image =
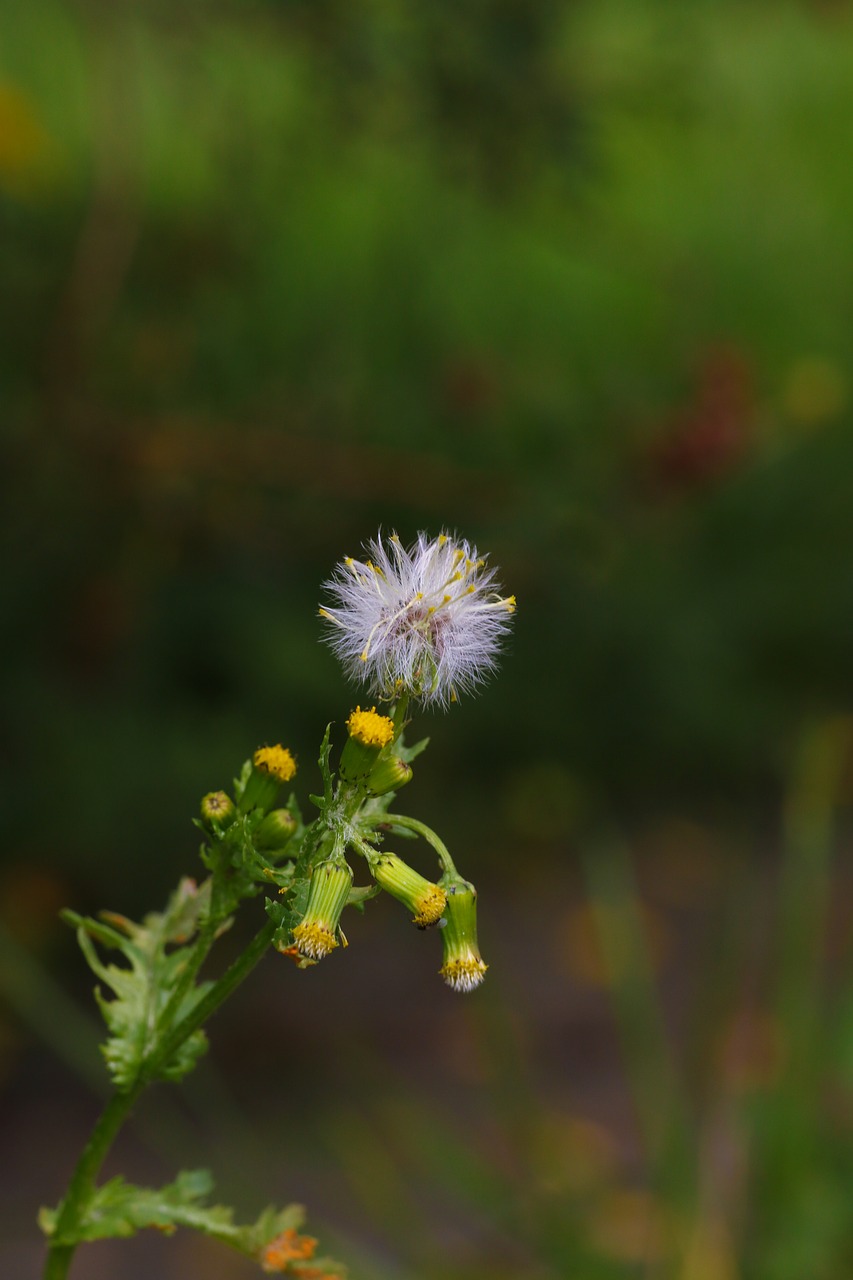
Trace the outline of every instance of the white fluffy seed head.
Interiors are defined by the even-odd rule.
[[[510,628],[516,598],[500,596],[494,575],[472,545],[443,533],[433,540],[421,532],[412,547],[404,548],[396,534],[369,542],[365,561],[346,558],[325,585],[334,602],[319,611],[330,624],[328,639],[347,672],[381,698],[392,698],[405,693],[429,703],[446,704],[480,685],[495,668],[502,640]]]

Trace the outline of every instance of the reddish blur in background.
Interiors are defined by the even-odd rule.
[[[357,698],[319,638],[319,584],[376,530],[454,529],[490,554],[520,611],[500,678],[478,698],[416,724],[432,738],[406,794],[406,809],[438,828],[478,890],[488,983],[472,998],[454,997],[438,980],[439,950],[386,899],[350,924],[350,948],[307,974],[272,955],[211,1027],[212,1053],[195,1076],[143,1103],[108,1168],[152,1185],[203,1164],[246,1216],[272,1200],[305,1200],[311,1223],[360,1278],[846,1280],[853,1272],[853,1006],[849,848],[853,505],[853,11],[848,3],[668,5],[661,0],[437,0],[419,9],[399,0],[261,0],[113,5],[97,0],[5,0],[0,18],[0,408],[3,494],[0,973],[0,1273],[26,1280],[41,1266],[35,1210],[58,1199],[106,1089],[90,975],[58,908],[139,914],[161,905],[180,875],[201,873],[192,819],[201,794],[224,785],[258,743],[283,741],[299,756],[301,795],[318,787],[313,763],[326,721],[340,725]],[[251,1276],[251,1264],[183,1234],[81,1249],[74,1280]]]

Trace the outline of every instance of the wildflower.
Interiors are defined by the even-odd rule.
[[[448,986],[459,992],[470,992],[482,983],[488,966],[483,962],[478,948],[476,926],[476,889],[468,882],[457,878],[449,879],[445,877],[443,882],[447,895],[445,918],[445,927],[441,930],[444,949],[444,963],[440,972]]]
[[[292,1261],[313,1259],[318,1241],[313,1237],[301,1235],[292,1227],[286,1229],[272,1240],[262,1249],[260,1260],[262,1269],[269,1273],[286,1271]]]
[[[390,755],[382,758],[378,761],[372,770],[367,781],[367,790],[374,796],[385,795],[392,791],[396,791],[411,780],[413,772],[410,766],[399,757],[395,755]]]
[[[341,754],[340,767],[341,776],[346,782],[364,784],[381,754],[394,739],[395,727],[392,718],[377,713],[375,707],[363,712],[359,705],[350,715],[346,722],[349,736]]]
[[[215,791],[204,796],[200,806],[201,816],[204,822],[210,825],[217,824],[221,827],[228,826],[236,815],[236,808],[230,797],[224,791]]]
[[[427,880],[393,853],[387,852],[378,855],[371,863],[370,870],[380,887],[404,904],[413,914],[413,923],[423,930],[438,923],[445,908],[446,896],[443,888]]]
[[[297,769],[296,762],[290,751],[280,745],[260,748],[254,753],[253,764],[256,769],[270,776],[280,783],[288,782],[294,777]]]
[[[293,931],[293,940],[301,956],[314,960],[322,959],[338,946],[337,934],[340,917],[348,897],[352,882],[352,871],[344,859],[339,857],[321,862],[315,867],[311,878],[307,907],[302,921]]]
[[[515,597],[503,597],[497,592],[494,573],[471,545],[443,533],[431,541],[421,532],[414,545],[405,549],[395,533],[384,542],[381,536],[368,544],[368,560],[345,559],[325,586],[337,603],[319,611],[332,627],[328,640],[350,675],[368,685],[377,696],[390,699],[402,693],[443,705],[478,687],[495,668],[500,645],[515,610]]]
[[[394,737],[394,721],[388,716],[377,714],[375,706],[368,711],[362,711],[359,705],[350,715],[346,723],[350,736],[365,746],[382,748],[390,744]]]
[[[294,834],[298,827],[297,821],[288,809],[275,809],[268,813],[263,819],[254,833],[254,840],[257,848],[266,851],[275,851],[283,849]]]
[[[254,808],[268,810],[274,803],[281,786],[293,778],[297,770],[296,760],[288,749],[278,745],[259,748],[254,754],[250,771],[242,792],[239,796],[239,807],[244,813]]]

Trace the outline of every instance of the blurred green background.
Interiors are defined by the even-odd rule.
[[[0,403],[2,463],[2,794],[0,1079],[9,1145],[0,1252],[10,1275],[36,1275],[33,1205],[58,1196],[93,1115],[98,1081],[86,970],[55,916],[60,904],[138,914],[162,903],[179,874],[195,871],[194,806],[260,742],[284,740],[298,755],[306,795],[322,727],[357,701],[319,637],[320,583],[377,529],[457,531],[488,552],[519,604],[516,632],[494,688],[425,724],[432,741],[406,797],[408,810],[436,826],[479,889],[489,984],[471,1001],[453,1000],[434,976],[439,956],[387,909],[354,922],[348,954],[305,976],[270,963],[213,1030],[214,1051],[201,1082],[142,1115],[123,1159],[161,1177],[205,1159],[236,1198],[304,1197],[358,1277],[678,1277],[682,1280],[843,1280],[853,1274],[853,988],[850,983],[851,642],[853,638],[853,8],[844,1],[663,4],[663,0],[253,0],[161,4],[5,0],[0,16]],[[186,1242],[140,1242],[81,1253],[78,1276],[245,1276],[252,1269]]]

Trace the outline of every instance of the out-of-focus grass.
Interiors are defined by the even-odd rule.
[[[353,1259],[355,1276],[557,1279],[573,1274],[604,1280],[641,1276],[670,1280],[845,1280],[851,1265],[850,1213],[853,990],[850,977],[849,886],[843,818],[853,760],[853,728],[848,717],[817,722],[801,736],[777,840],[751,852],[714,850],[691,824],[673,825],[663,841],[664,857],[642,857],[611,832],[584,840],[583,890],[568,913],[560,906],[561,881],[530,867],[539,887],[514,903],[497,904],[504,929],[496,938],[488,892],[483,895],[481,924],[492,937],[495,963],[486,986],[468,1001],[420,1012],[417,996],[386,1012],[386,1031],[362,1032],[357,1007],[336,1034],[334,1009],[320,1011],[296,1024],[325,1075],[292,1115],[288,1093],[305,1088],[304,1041],[289,1034],[287,1006],[257,1005],[264,1027],[242,1022],[232,1084],[256,1079],[265,1099],[263,1133],[253,1131],[262,1111],[239,1102],[219,1071],[204,1070],[185,1098],[192,1118],[157,1107],[139,1117],[137,1137],[174,1164],[200,1143],[244,1198],[303,1182],[315,1216]],[[92,1062],[60,1034],[79,1019],[29,962],[22,967],[10,942],[0,964],[4,992],[36,1033],[88,1079]],[[395,1036],[419,1034],[413,1078],[399,1069]],[[280,1025],[267,1081],[253,1062],[271,1025]],[[430,1083],[430,1062],[438,1065],[442,1083]],[[559,1008],[557,1035],[545,1028]]]
[[[516,649],[500,698],[469,710],[447,748],[448,771],[470,766],[474,743],[516,730],[610,801],[634,806],[664,787],[759,802],[780,778],[785,753],[803,717],[835,706],[846,676],[853,598],[839,549],[852,544],[849,296],[853,181],[839,160],[850,148],[853,37],[848,21],[813,7],[474,4],[413,16],[405,5],[188,5],[169,11],[8,0],[0,14],[0,395],[4,398],[4,670],[17,673],[9,688],[11,805],[6,846],[21,851],[34,838],[85,875],[109,864],[109,833],[128,821],[140,789],[155,785],[148,761],[169,754],[157,845],[166,849],[184,795],[228,763],[235,735],[252,741],[280,732],[284,708],[299,736],[326,690],[347,696],[314,640],[317,586],[335,560],[383,524],[455,526],[490,550],[522,604]],[[46,812],[37,831],[15,817],[36,801],[38,752],[51,754],[76,827],[63,837]],[[91,804],[85,775],[95,759],[107,771],[102,737],[125,742],[126,755]],[[140,877],[167,859],[127,849]],[[484,776],[500,766],[478,747]]]
[[[601,986],[611,1003],[623,1070],[611,1076],[610,1089],[628,1091],[635,1115],[632,1139],[601,1122],[593,1079],[583,1074],[584,1037],[567,1024],[561,1059],[580,1058],[580,1085],[560,1087],[559,1068],[524,1049],[537,1034],[492,986],[470,1007],[470,1086],[445,1107],[378,1075],[379,1101],[365,1114],[340,1105],[329,1113],[331,1147],[352,1175],[353,1191],[366,1216],[421,1276],[612,1277],[645,1276],[673,1280],[799,1280],[803,1275],[840,1280],[850,1273],[853,1245],[847,1190],[851,1174],[851,1009],[848,880],[837,808],[849,784],[853,735],[846,719],[820,722],[804,734],[793,772],[779,854],[767,849],[745,864],[740,855],[720,870],[717,891],[705,905],[699,878],[692,905],[699,928],[665,959],[649,935],[645,895],[636,883],[630,851],[612,836],[589,842],[585,858],[587,904],[595,931],[580,945],[597,950],[577,971]],[[519,963],[528,982],[552,983],[545,945],[537,962]],[[677,989],[686,985],[692,1000],[682,1009]]]
[[[486,891],[489,849],[507,867],[520,848],[541,874],[560,877],[584,828],[605,816],[632,831],[670,811],[713,815],[741,844],[717,879],[688,875],[701,861],[686,831],[670,839],[668,889],[653,911],[646,894],[653,861],[633,841],[608,837],[584,845],[585,899],[545,913],[528,977],[539,989],[570,980],[609,993],[624,1060],[620,1123],[541,1087],[534,1009],[520,1044],[495,973],[472,1009],[484,1132],[391,1088],[376,1116],[346,1110],[333,1128],[367,1220],[391,1236],[404,1223],[397,1255],[419,1276],[669,1275],[683,1280],[847,1280],[852,994],[843,842],[826,832],[845,731],[821,718],[848,703],[852,592],[853,25],[844,5],[438,2],[416,12],[403,1],[123,7],[7,0],[0,10],[0,409],[4,471],[2,893],[17,924],[46,911],[26,888],[33,866],[86,909],[146,910],[185,863],[186,797],[227,782],[236,752],[286,736],[304,760],[312,759],[320,716],[344,717],[351,698],[316,639],[316,588],[375,526],[456,526],[491,552],[521,604],[514,648],[500,686],[436,730],[417,780],[440,828],[473,851],[470,874]],[[714,896],[712,934],[667,957],[677,898]],[[791,793],[779,876],[766,829],[803,720],[813,720]],[[554,918],[568,921],[555,972]]]

